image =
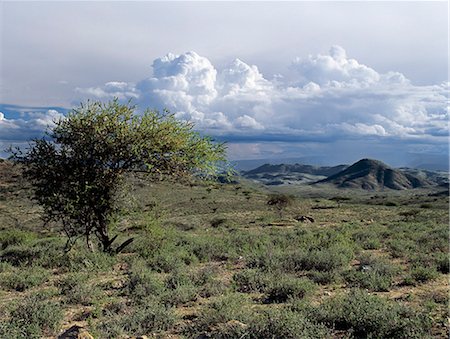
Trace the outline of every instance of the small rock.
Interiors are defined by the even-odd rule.
[[[84,328],[80,326],[76,325],[74,325],[67,330],[59,336],[58,335],[58,339],[94,339],[94,337]]]
[[[313,223],[315,222],[314,218],[307,216],[305,216],[301,215],[303,216],[298,216],[294,219],[300,222]]]

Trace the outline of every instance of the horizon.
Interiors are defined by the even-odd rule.
[[[352,163],[362,158],[378,159],[394,167],[425,163],[448,164],[449,137],[447,103],[448,97],[448,4],[444,2],[329,2],[249,3],[184,2],[178,3],[141,2],[135,3],[113,2],[88,3],[84,2],[42,2],[38,3],[4,2],[0,8],[2,39],[0,117],[0,157],[6,157],[4,149],[10,145],[23,146],[32,138],[41,137],[47,127],[81,102],[89,99],[106,101],[116,97],[124,102],[130,99],[141,108],[168,109],[180,119],[194,122],[197,130],[227,144],[229,161],[294,158],[313,159],[324,164]]]

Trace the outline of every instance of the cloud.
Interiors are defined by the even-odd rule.
[[[269,77],[262,74],[256,65],[251,65],[237,58],[218,70],[209,59],[194,52],[188,52],[180,55],[168,54],[154,60],[152,64],[153,72],[149,77],[135,83],[116,81],[109,82],[102,86],[75,89],[82,99],[91,98],[107,99],[117,97],[122,100],[132,99],[142,108],[168,109],[181,119],[194,122],[197,129],[221,139],[239,143],[285,142],[290,143],[333,143],[340,141],[370,140],[388,145],[426,145],[442,145],[448,142],[448,115],[446,106],[449,84],[415,85],[401,73],[394,71],[382,73],[350,57],[342,47],[334,46],[326,53],[297,58],[288,66],[285,74]],[[10,119],[0,116],[0,135],[18,135],[18,131],[40,131],[59,113],[48,110],[44,113],[27,113],[27,119]]]
[[[365,84],[367,85],[379,81],[380,75],[374,70],[360,63],[354,59],[348,58],[345,50],[339,46],[331,46],[329,53],[324,55],[320,54],[316,56],[309,55],[306,59],[296,58],[290,68],[299,75],[300,80],[309,81],[319,84],[330,84],[334,82],[341,83],[345,82],[352,83]]]
[[[446,136],[447,127],[446,94],[448,84],[421,86],[413,85],[403,74],[394,71],[381,73],[348,56],[346,51],[340,46],[332,46],[328,53],[302,58],[296,58],[288,68],[288,73],[269,79],[262,74],[257,67],[236,59],[222,69],[217,70],[208,59],[193,52],[178,55],[170,54],[154,60],[152,76],[135,84],[114,82],[95,88],[79,89],[79,93],[87,93],[99,98],[114,96],[121,98],[135,98],[139,105],[168,109],[176,113],[179,118],[195,122],[198,129],[214,135],[235,140],[290,140],[294,139],[324,141],[339,138],[359,138],[363,136],[420,140],[431,142],[442,142]]]
[[[35,111],[21,112],[19,118],[15,118],[9,119],[5,117],[5,114],[0,112],[0,142],[5,143],[10,142],[25,141],[34,138],[38,138],[43,136],[45,130],[49,127],[54,126],[55,122],[64,117],[64,115],[56,110],[50,109],[43,112]]]
[[[138,98],[139,96],[135,87],[134,84],[131,84],[124,82],[113,81],[115,82],[107,82],[104,86],[100,87],[76,88],[75,91],[82,94],[95,97],[101,99],[106,99],[119,98],[120,100],[124,100],[128,98]]]

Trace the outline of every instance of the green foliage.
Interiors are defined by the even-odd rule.
[[[198,288],[194,285],[192,277],[182,271],[175,271],[170,276],[166,278],[165,285],[167,291],[163,297],[164,303],[174,306],[186,303],[190,301],[193,301],[197,298]]]
[[[284,269],[289,272],[296,272],[306,270],[314,270],[323,272],[327,272],[342,268],[344,266],[349,263],[353,256],[353,251],[349,248],[346,247],[332,246],[333,247],[316,250],[312,250],[308,252],[302,251],[295,251],[286,255],[282,260],[282,264]]]
[[[355,338],[423,338],[428,332],[431,325],[429,318],[399,304],[395,303],[374,295],[370,295],[365,292],[358,290],[353,290],[347,295],[339,296],[334,298],[311,310],[310,315],[311,319],[324,324],[331,328],[349,331]]]
[[[438,271],[444,274],[448,274],[450,271],[450,261],[449,254],[447,253],[437,253],[435,256],[435,260],[437,268]]]
[[[98,252],[93,252],[89,251],[85,248],[73,248],[65,257],[66,259],[63,264],[69,271],[74,272],[96,272],[109,271],[112,267],[117,261],[115,257],[110,255],[106,253]]]
[[[438,274],[435,267],[430,267],[416,266],[411,269],[410,274],[411,277],[414,282],[419,283],[423,283],[437,278]]]
[[[0,284],[3,288],[17,291],[22,292],[30,288],[36,287],[41,285],[47,281],[50,275],[49,271],[39,266],[31,266],[29,267],[16,268],[10,271],[0,275]]]
[[[326,271],[322,271],[310,270],[307,275],[309,279],[318,284],[322,285],[326,285],[334,283],[340,281],[340,276],[337,270]]]
[[[63,318],[63,311],[59,304],[48,300],[48,296],[44,294],[36,294],[25,298],[21,303],[13,308],[9,315],[9,320],[0,322],[0,337],[5,338],[37,338],[41,338],[56,334]]]
[[[131,263],[131,267],[129,272],[127,290],[128,295],[134,299],[137,302],[150,295],[157,296],[161,295],[165,291],[165,287],[163,282],[155,273],[150,270],[144,261],[140,260],[136,260]]]
[[[39,265],[48,268],[56,268],[64,265],[65,259],[64,253],[62,253],[63,245],[64,242],[59,238],[46,238],[42,239],[35,239],[25,243],[12,245],[8,246],[5,250],[0,251],[0,254],[3,260],[10,263],[15,266],[34,265]]]
[[[251,322],[250,321],[247,331],[248,335],[243,338],[286,338],[309,339],[313,339],[332,338],[331,331],[324,326],[324,325],[311,322],[304,314],[298,312],[294,312],[288,309],[276,309],[278,308],[264,311]]]
[[[0,250],[4,250],[5,249],[9,246],[20,245],[27,243],[36,238],[36,236],[34,233],[18,230],[17,230],[11,229],[13,230],[8,230],[0,232]]]
[[[394,278],[399,271],[399,267],[392,264],[386,260],[381,258],[373,257],[369,255],[362,255],[359,259],[360,263],[358,268],[345,272],[345,279],[349,286],[354,287],[358,287],[367,289],[371,291],[389,291],[393,283]]]
[[[267,290],[267,295],[266,302],[270,303],[274,302],[276,303],[285,302],[292,299],[301,299],[314,290],[315,284],[308,279],[304,278],[299,278],[287,276],[283,276],[275,280]]]
[[[248,308],[243,305],[243,300],[245,300],[245,296],[238,294],[227,294],[215,300],[207,305],[206,309],[204,309],[200,315],[195,329],[191,329],[200,334],[206,332],[212,337],[216,338],[231,338],[236,337],[236,330],[241,336],[243,333],[243,328],[239,326],[231,326],[231,328],[224,328],[219,324],[225,324],[232,321],[236,321],[245,324],[252,318],[252,314]]]
[[[60,221],[69,240],[68,245],[79,237],[87,238],[87,244],[91,234],[95,234],[104,252],[111,252],[115,237],[111,237],[109,227],[119,208],[115,199],[122,186],[124,174],[128,172],[146,173],[149,180],[159,180],[166,177],[178,178],[194,174],[204,177],[215,173],[217,163],[224,160],[224,145],[217,144],[193,131],[193,125],[175,119],[174,115],[147,110],[142,114],[135,114],[135,106],[119,104],[118,99],[105,104],[100,102],[89,102],[71,111],[66,118],[58,121],[46,138],[34,140],[30,148],[23,154],[20,150],[12,154],[15,160],[25,165],[24,175],[31,183],[34,189],[34,197],[43,208],[46,221]],[[115,250],[120,252],[125,243]]]
[[[255,269],[248,269],[234,274],[233,279],[234,284],[237,291],[247,293],[264,293],[268,289],[275,277],[272,275],[262,271]]]
[[[272,206],[278,210],[281,219],[282,215],[282,211],[287,207],[291,205],[292,205],[295,200],[295,197],[289,195],[283,194],[272,194],[268,196],[267,205]]]
[[[107,314],[96,327],[97,332],[99,332],[99,337],[104,338],[114,338],[123,337],[126,335],[139,336],[147,334],[156,333],[167,330],[174,325],[176,318],[171,308],[159,302],[157,298],[149,296],[141,300],[140,306],[129,310],[123,310],[120,308],[115,312],[110,309]]]
[[[79,304],[88,306],[92,304],[94,300],[98,297],[100,293],[99,289],[92,284],[88,282],[89,275],[80,273],[71,273],[62,280],[59,284],[61,294],[65,296],[67,303],[74,304]]]

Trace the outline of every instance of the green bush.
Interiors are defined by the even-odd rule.
[[[255,269],[248,269],[234,274],[233,278],[233,282],[237,291],[247,293],[264,293],[269,287],[271,285],[273,280],[276,280],[276,277],[268,273]]]
[[[1,231],[0,234],[0,250],[4,250],[5,249],[9,246],[20,245],[27,243],[35,239],[37,234],[33,233],[19,230],[7,230],[5,231]]]
[[[320,271],[312,270],[308,272],[307,277],[314,282],[321,285],[326,285],[334,283],[340,281],[341,278],[339,273],[335,270],[329,271]]]
[[[353,290],[349,294],[336,297],[329,300],[318,306],[311,309],[309,313],[310,318],[317,322],[322,323],[331,328],[342,331],[347,331],[357,338],[424,338],[429,332],[431,325],[429,317],[418,313],[406,307],[374,295],[370,295],[360,290]]]
[[[64,248],[64,243],[61,238],[47,238],[32,240],[26,243],[17,244],[8,246],[5,250],[1,251],[0,255],[5,262],[8,262],[15,266],[32,265],[38,265],[47,268],[60,268],[66,261],[63,248]]]
[[[345,279],[348,284],[353,287],[358,287],[367,289],[371,291],[389,291],[393,283],[393,280],[399,269],[385,260],[367,257],[361,259],[359,268],[349,271],[344,274]]]
[[[380,234],[371,228],[372,229],[364,229],[359,231],[355,233],[352,237],[357,243],[361,245],[363,249],[368,250],[374,249],[378,249],[381,247]]]
[[[59,285],[61,292],[61,294],[65,296],[68,303],[74,304],[91,305],[96,298],[100,296],[100,291],[97,287],[92,284],[88,282],[89,275],[81,273],[71,273],[60,282]]]
[[[411,269],[410,274],[411,279],[416,283],[423,283],[437,278],[438,274],[435,267],[430,267],[416,266]]]
[[[448,254],[446,253],[438,253],[437,255],[436,253],[435,261],[437,268],[437,269],[440,273],[447,274],[450,272],[450,259]]]
[[[349,263],[353,256],[353,251],[349,248],[335,246],[331,248],[325,248],[317,250],[312,250],[308,252],[298,251],[287,254],[282,260],[283,268],[288,272],[296,272],[305,270],[328,271],[332,271],[341,268]]]
[[[47,300],[48,296],[44,294],[36,294],[25,298],[25,299],[10,312],[8,322],[5,321],[0,324],[0,338],[38,338],[51,336],[56,334],[58,331],[63,318],[63,311],[58,303]]]
[[[110,271],[117,262],[117,258],[107,253],[102,252],[98,251],[92,252],[89,251],[84,248],[75,248],[67,254],[67,260],[64,265],[71,271],[74,272],[78,272],[82,271],[87,272],[99,272]]]
[[[303,298],[308,294],[314,290],[315,284],[308,279],[303,278],[299,278],[287,276],[283,276],[275,280],[271,286],[267,290],[267,295],[266,302],[271,303],[280,303],[285,302],[291,299],[299,299]]]
[[[198,290],[196,286],[194,285],[190,276],[186,274],[181,271],[174,271],[170,276],[166,278],[165,285],[167,291],[162,298],[164,302],[170,305],[174,306],[192,301],[196,299]]]
[[[146,266],[145,262],[139,260],[135,260],[131,265],[128,278],[127,291],[128,295],[134,300],[138,302],[147,296],[151,295],[155,296],[159,296],[165,291],[165,287],[163,281],[158,277]]]
[[[208,304],[206,308],[201,313],[197,322],[192,327],[187,329],[190,336],[198,335],[207,333],[207,337],[216,338],[234,338],[239,337],[245,333],[243,326],[222,326],[230,322],[237,322],[245,324],[249,322],[253,315],[245,305],[243,302],[244,296],[236,293],[231,294],[225,295]]]
[[[101,338],[113,338],[124,337],[124,335],[140,336],[148,334],[152,334],[167,330],[173,326],[176,320],[175,316],[172,309],[161,303],[155,297],[146,297],[140,301],[139,307],[135,307],[125,312],[116,313],[108,311],[106,316],[96,325],[96,330]]]
[[[15,268],[15,269],[0,276],[0,284],[3,288],[11,290],[15,290],[21,292],[34,287],[39,286],[46,282],[50,275],[49,271],[39,266],[31,266],[29,267]]]
[[[331,331],[324,326],[324,325],[311,322],[304,314],[284,309],[278,309],[274,309],[266,310],[252,321],[249,324],[247,331],[248,335],[244,338],[287,338],[310,339],[332,338]]]

